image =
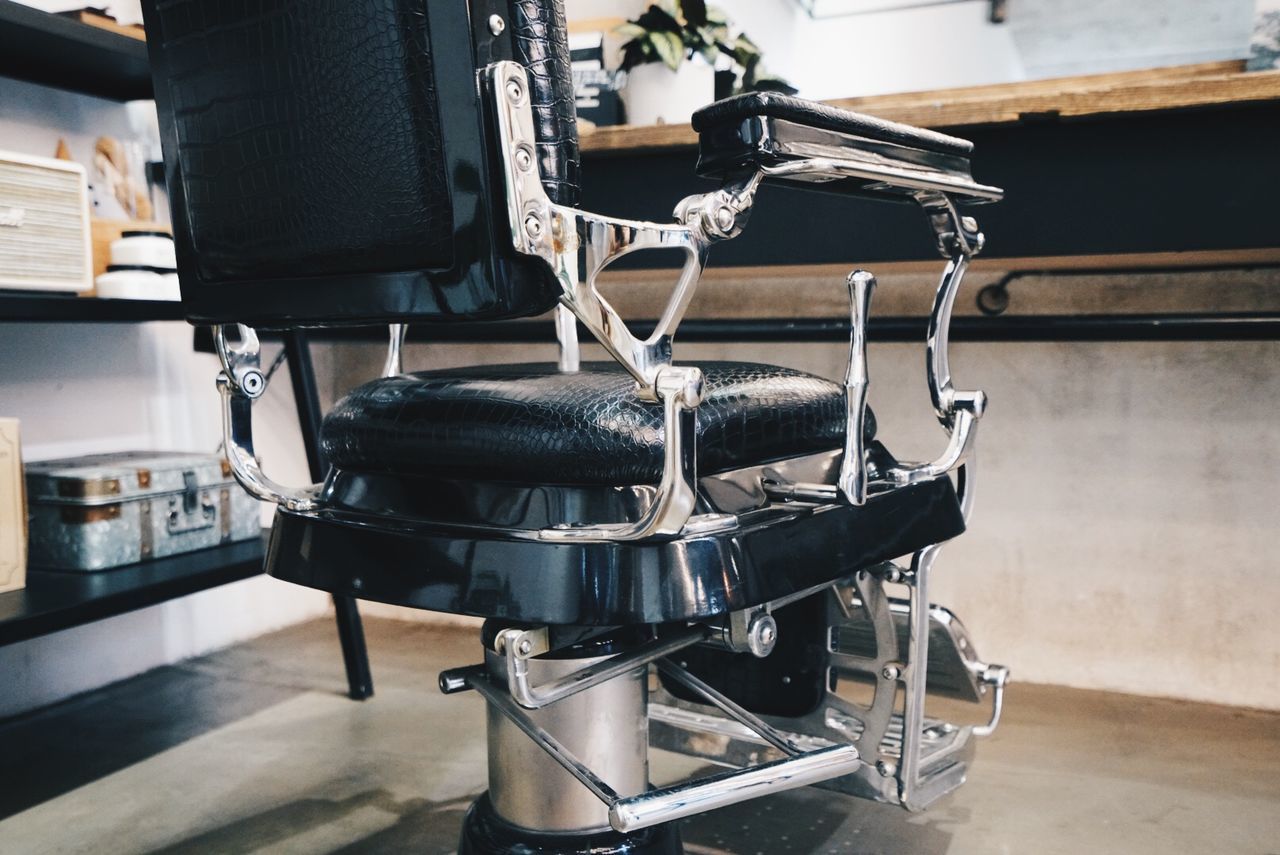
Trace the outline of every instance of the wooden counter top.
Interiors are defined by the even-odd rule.
[[[943,90],[831,100],[831,105],[921,127],[946,128],[1010,123],[1052,117],[1070,118],[1183,109],[1234,103],[1280,101],[1280,71],[1244,72],[1242,60],[1176,67]],[[582,151],[591,154],[630,154],[693,147],[698,137],[687,125],[633,127],[624,125],[596,129],[582,134]]]

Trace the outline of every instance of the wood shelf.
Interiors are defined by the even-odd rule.
[[[184,316],[181,302],[175,301],[104,299],[63,294],[44,294],[29,292],[0,292],[0,322],[65,322],[132,323],[182,320]]]
[[[255,539],[118,568],[82,573],[28,570],[26,588],[0,595],[0,646],[17,642],[153,605],[202,590],[260,574],[263,568],[264,542]]]
[[[0,0],[0,75],[119,101],[151,98],[152,88],[146,45],[139,39],[6,0]]]
[[[976,126],[1212,107],[1233,104],[1280,101],[1280,71],[1244,72],[1242,60],[986,86],[832,100],[823,103],[888,120],[924,127],[950,129]],[[687,148],[697,145],[697,135],[687,124],[644,127],[616,126],[595,129],[582,135],[582,151],[596,155],[617,155]]]

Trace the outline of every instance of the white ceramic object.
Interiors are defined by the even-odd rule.
[[[147,232],[125,232],[124,236],[112,242],[110,246],[110,264],[116,265],[143,266],[166,270],[176,270],[176,258],[173,238],[167,234]]]
[[[693,113],[714,100],[715,84],[715,69],[698,58],[682,62],[678,70],[674,72],[662,63],[650,63],[638,66],[629,71],[626,87],[620,92],[626,111],[626,121],[628,125],[688,124]]]
[[[106,272],[98,276],[95,282],[97,297],[104,299],[152,300],[176,301],[180,299],[176,273],[162,274],[148,268],[111,265]]]

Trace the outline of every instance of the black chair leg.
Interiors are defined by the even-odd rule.
[[[350,597],[335,595],[333,599],[335,608],[340,643],[349,686],[348,696],[354,700],[364,700],[373,695],[372,679],[363,627],[356,600]]]
[[[306,334],[300,330],[290,330],[284,334],[284,344],[293,390],[296,408],[312,480],[317,483],[324,478],[325,468],[320,454],[319,431],[321,416],[317,387]],[[350,597],[334,595],[333,599],[339,636],[349,687],[349,697],[355,700],[364,700],[373,695],[372,678],[362,624],[356,600]]]

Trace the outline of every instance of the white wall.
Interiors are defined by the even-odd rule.
[[[767,69],[788,79],[806,97],[820,100],[892,92],[923,90],[1021,80],[1025,75],[1007,27],[989,24],[987,0],[827,19],[813,20],[791,0],[722,0],[718,5],[763,49]],[[635,16],[649,4],[640,0],[568,0],[567,9],[571,20]]]
[[[214,384],[216,358],[192,352],[192,332],[185,323],[119,324],[0,324],[0,415],[20,418],[26,459],[41,459],[92,452],[141,449],[214,451],[219,441],[219,406]],[[161,665],[238,641],[325,612],[328,598],[319,593],[260,576],[126,615],[0,649],[0,716],[9,715]],[[8,80],[0,80],[0,148],[50,157],[60,136],[66,138],[77,158],[85,156],[100,133],[127,135],[128,124],[120,104]],[[286,372],[281,371],[259,407],[261,450],[274,474],[287,483],[304,483],[307,475]],[[340,674],[341,664],[335,653],[335,671]]]

